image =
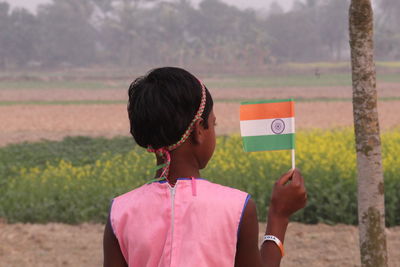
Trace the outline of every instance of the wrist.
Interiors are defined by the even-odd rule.
[[[289,221],[289,217],[288,216],[284,216],[271,210],[270,210],[268,214],[267,225],[265,232],[266,235],[273,235],[277,237],[283,242]]]
[[[273,235],[264,235],[263,240],[262,246],[263,244],[264,246],[264,243],[268,241],[268,242],[270,241],[274,242],[279,249],[281,253],[281,257],[285,256],[284,255],[284,248],[283,244],[280,239]]]
[[[272,221],[280,223],[286,223],[286,225],[289,221],[289,217],[291,216],[288,216],[276,211],[273,206],[270,206],[268,213],[267,221]]]
[[[267,226],[266,230],[266,234],[272,234],[274,235],[281,232],[286,232],[287,227],[289,222],[289,219],[288,218],[280,217],[268,216]]]

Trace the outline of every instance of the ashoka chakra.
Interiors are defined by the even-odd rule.
[[[276,134],[282,134],[285,129],[285,124],[283,120],[281,119],[274,119],[276,120],[272,121],[271,128],[272,132]]]

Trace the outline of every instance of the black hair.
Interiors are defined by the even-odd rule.
[[[130,85],[128,93],[129,95],[128,112],[130,123],[130,132],[138,145],[146,148],[150,146],[154,149],[156,149],[174,144],[179,141],[193,119],[200,105],[202,93],[202,88],[198,79],[184,69],[172,67],[165,67],[152,70],[146,75],[138,78]],[[208,118],[213,106],[213,100],[207,88],[206,89],[206,103],[204,111],[202,115],[202,124],[207,130],[208,126]]]

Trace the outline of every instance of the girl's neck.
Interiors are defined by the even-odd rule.
[[[168,182],[173,186],[174,186],[179,178],[189,178],[193,177],[196,178],[200,177],[200,173],[198,171],[195,173],[189,174],[189,172],[188,171],[187,175],[183,174],[179,175],[170,174],[168,177]]]
[[[171,185],[175,185],[178,178],[188,178],[192,177],[196,178],[200,177],[199,166],[198,162],[193,155],[183,155],[180,153],[171,154],[171,160],[168,177],[168,181]],[[156,177],[160,177],[162,170],[160,170],[156,173]],[[157,165],[162,164],[158,158]]]

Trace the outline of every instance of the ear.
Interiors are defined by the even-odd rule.
[[[202,124],[203,120],[202,118],[195,122],[192,134],[193,143],[195,144],[199,144],[203,143],[204,139],[204,132],[205,130]]]

